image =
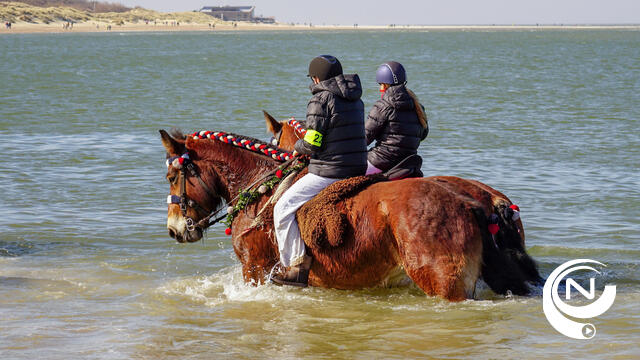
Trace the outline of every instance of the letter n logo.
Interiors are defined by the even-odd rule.
[[[574,280],[571,278],[566,278],[566,298],[567,300],[571,299],[571,288],[572,286],[586,298],[590,300],[595,299],[595,279],[590,277],[590,285],[589,292]]]

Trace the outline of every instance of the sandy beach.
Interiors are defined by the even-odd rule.
[[[395,31],[418,30],[464,30],[491,31],[514,30],[619,29],[640,30],[640,24],[630,25],[598,25],[580,24],[566,25],[562,24],[524,25],[380,25],[320,25],[281,23],[268,24],[264,23],[223,21],[201,12],[180,12],[168,13],[140,8],[136,8],[123,12],[91,12],[63,6],[45,7],[38,7],[16,2],[1,2],[0,7],[0,34],[33,33],[105,32],[144,32],[205,31],[263,31],[272,30],[276,31],[289,30],[311,31],[326,30],[386,30]],[[11,23],[10,28],[6,23]]]
[[[47,24],[38,24],[23,22],[13,23],[10,30],[3,25],[0,30],[0,34],[37,33],[70,33],[93,32],[155,32],[206,31],[290,31],[294,30],[305,31],[340,30],[384,30],[395,31],[418,30],[469,30],[484,31],[532,30],[574,30],[581,29],[585,30],[608,29],[640,30],[640,25],[515,25],[438,25],[382,26],[365,26],[319,25],[315,26],[284,24],[262,24],[242,22],[232,23],[211,22],[211,25],[207,23],[181,23],[177,25],[173,25],[169,22],[146,23],[142,22],[117,25],[109,22],[97,21],[90,21],[78,23],[74,23],[72,28],[64,29],[65,22],[58,21]],[[107,30],[110,24],[112,29]]]

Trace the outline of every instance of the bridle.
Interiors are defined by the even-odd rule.
[[[223,214],[212,220],[210,220],[224,209],[223,207],[217,210],[208,210],[196,201],[188,197],[186,190],[186,179],[188,174],[197,179],[199,183],[208,194],[213,197],[219,196],[202,180],[189,156],[188,151],[182,155],[168,158],[166,162],[167,167],[172,166],[180,171],[180,196],[176,195],[169,195],[167,199],[167,204],[178,204],[187,226],[187,230],[191,232],[198,228],[204,230],[226,218],[229,214]],[[197,222],[187,215],[187,208],[191,208],[206,216]],[[276,173],[279,168],[275,168],[263,176],[254,181],[248,188],[249,189]],[[297,159],[293,157],[283,163],[283,167],[287,167]],[[241,191],[237,196],[228,202],[232,203],[242,195]]]
[[[180,171],[180,195],[169,195],[167,199],[167,204],[178,204],[180,208],[182,215],[185,219],[188,231],[194,231],[197,227],[203,230],[218,222],[227,216],[223,215],[211,221],[210,220],[213,216],[217,215],[222,209],[216,211],[207,209],[196,201],[187,196],[186,185],[187,176],[190,175],[198,180],[203,189],[211,196],[215,198],[217,196],[213,190],[202,180],[189,156],[188,151],[182,155],[168,158],[166,162],[167,167],[172,166]],[[191,208],[206,216],[196,223],[192,218],[187,215],[187,208]]]

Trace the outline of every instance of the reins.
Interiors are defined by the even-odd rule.
[[[228,217],[235,211],[235,208],[232,204],[248,191],[251,191],[252,188],[259,183],[276,174],[278,170],[281,170],[281,168],[288,168],[297,158],[293,158],[288,160],[280,166],[270,171],[266,174],[247,186],[247,190],[239,192],[235,197],[227,203],[231,206],[227,208],[227,214],[222,215],[209,222],[211,218],[221,212],[225,208],[221,208],[207,216],[199,221],[196,225],[204,229],[205,229],[219,222]],[[230,210],[232,207],[234,210]]]

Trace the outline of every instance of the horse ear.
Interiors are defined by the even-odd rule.
[[[185,148],[184,144],[176,140],[171,136],[164,130],[159,130],[162,140],[164,146],[169,154],[176,155],[182,154],[184,152]]]
[[[282,127],[282,124],[273,118],[270,114],[263,110],[263,112],[267,128],[268,131],[275,135],[276,134],[281,131]]]

